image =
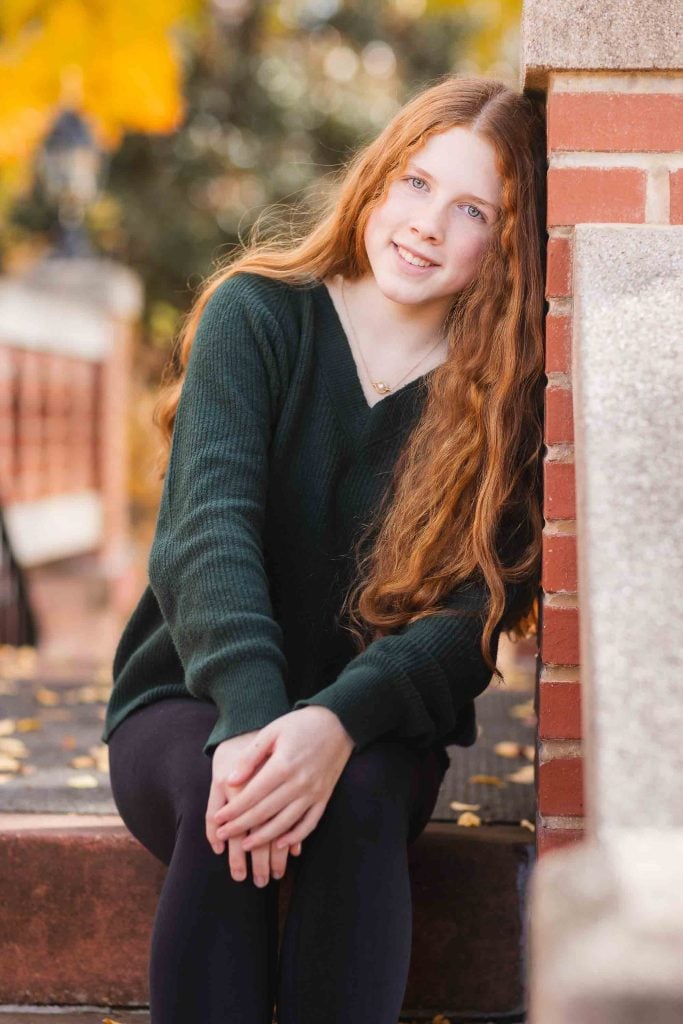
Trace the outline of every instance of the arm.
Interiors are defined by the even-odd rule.
[[[404,739],[419,748],[424,748],[448,735],[455,727],[458,713],[488,686],[493,674],[485,664],[480,647],[484,619],[475,612],[484,606],[487,592],[483,582],[458,586],[448,597],[444,606],[470,613],[460,616],[437,614],[410,623],[397,632],[374,641],[347,664],[334,682],[311,697],[297,701],[293,709],[319,704],[335,712],[359,750],[381,735]],[[492,652],[495,658],[501,627],[500,621],[493,633]],[[515,593],[515,587],[509,584],[506,595],[506,609]]]
[[[286,667],[280,628],[273,617],[261,543],[268,470],[268,446],[279,386],[277,345],[282,347],[276,322],[252,288],[236,277],[219,286],[204,309],[195,336],[178,407],[156,529],[149,560],[150,582],[182,663],[188,689],[195,697],[215,702],[220,716],[203,750],[210,757],[218,743],[233,736],[258,729],[290,710],[285,687]]]

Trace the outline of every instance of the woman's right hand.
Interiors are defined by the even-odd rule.
[[[226,781],[240,754],[258,732],[248,732],[223,741],[215,748],[212,760],[212,780],[206,814],[206,836],[215,853],[224,853],[225,841],[218,838],[215,815],[231,799],[244,788],[249,779],[245,779],[239,786],[232,786]],[[276,849],[277,837],[270,842],[251,850],[252,866],[252,876],[256,884],[266,885],[271,877],[281,878],[284,874],[289,853],[297,857],[301,851],[301,842],[282,849]],[[247,876],[246,853],[242,848],[242,841],[248,833],[228,839],[228,858],[231,875],[235,881],[243,881]]]

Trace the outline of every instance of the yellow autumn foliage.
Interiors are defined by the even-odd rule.
[[[99,144],[106,149],[115,148],[125,131],[170,132],[177,127],[183,115],[182,70],[179,48],[173,30],[179,23],[196,18],[205,6],[202,0],[10,0],[3,0],[0,10],[0,169],[11,181],[28,172],[27,162],[52,122],[61,105],[72,104],[78,107],[89,123]]]
[[[521,21],[523,0],[426,0],[426,13],[437,13],[459,9],[466,18],[469,41],[466,48],[465,56],[479,73],[486,73],[499,62],[505,60],[506,43],[510,41],[516,50],[518,28]]]

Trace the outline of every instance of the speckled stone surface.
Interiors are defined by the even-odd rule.
[[[636,829],[622,832],[614,842],[587,842],[541,859],[531,881],[531,991],[529,1024],[678,1024],[683,1018],[683,975],[680,966],[683,956],[683,830]]]
[[[576,228],[574,284],[575,304],[572,371],[576,446],[581,652],[588,817],[601,836],[625,827],[683,827],[683,629],[683,309],[683,227],[580,226]]]
[[[548,70],[592,70],[680,69],[683,35],[683,6],[671,0],[524,0],[523,8],[521,53],[522,79],[528,85],[540,84]]]

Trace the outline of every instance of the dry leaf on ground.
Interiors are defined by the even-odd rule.
[[[452,810],[461,811],[475,811],[480,809],[481,805],[479,804],[470,804],[457,801],[451,801],[449,805]]]
[[[38,703],[43,706],[50,707],[60,704],[60,695],[56,691],[43,687],[34,692],[34,696]]]
[[[0,737],[8,736],[16,731],[16,720],[9,718],[0,719]]]
[[[22,740],[16,737],[10,736],[2,736],[0,739],[0,753],[8,755],[17,758],[28,757],[28,749]]]
[[[84,774],[77,776],[73,776],[68,779],[67,785],[72,788],[86,789],[87,788],[96,788],[99,784],[97,779],[91,775]]]
[[[470,776],[468,781],[475,784],[490,785],[502,788],[506,786],[506,783],[496,776],[483,774],[477,774]]]
[[[16,725],[16,731],[24,733],[27,732],[38,731],[42,729],[42,724],[38,718],[22,718],[17,720]]]
[[[96,769],[107,774],[109,770],[109,752],[107,744],[101,744],[99,745],[90,747],[89,751],[94,760]]]
[[[535,832],[535,825],[527,819],[523,819],[520,822],[520,826],[524,827],[533,832]]]
[[[522,784],[533,784],[535,777],[534,765],[530,764],[522,767],[512,773],[507,774],[506,778],[512,782]]]
[[[500,741],[494,745],[494,751],[497,755],[508,758],[516,758],[522,756],[523,746],[517,742],[513,741]]]
[[[457,820],[457,824],[463,826],[481,826],[481,818],[477,815],[469,811],[466,811],[459,815]]]
[[[92,768],[96,765],[94,759],[88,755],[77,755],[69,761],[69,766],[78,769]]]
[[[0,753],[0,772],[7,773],[18,772],[21,767],[20,761],[15,757],[6,754]]]

